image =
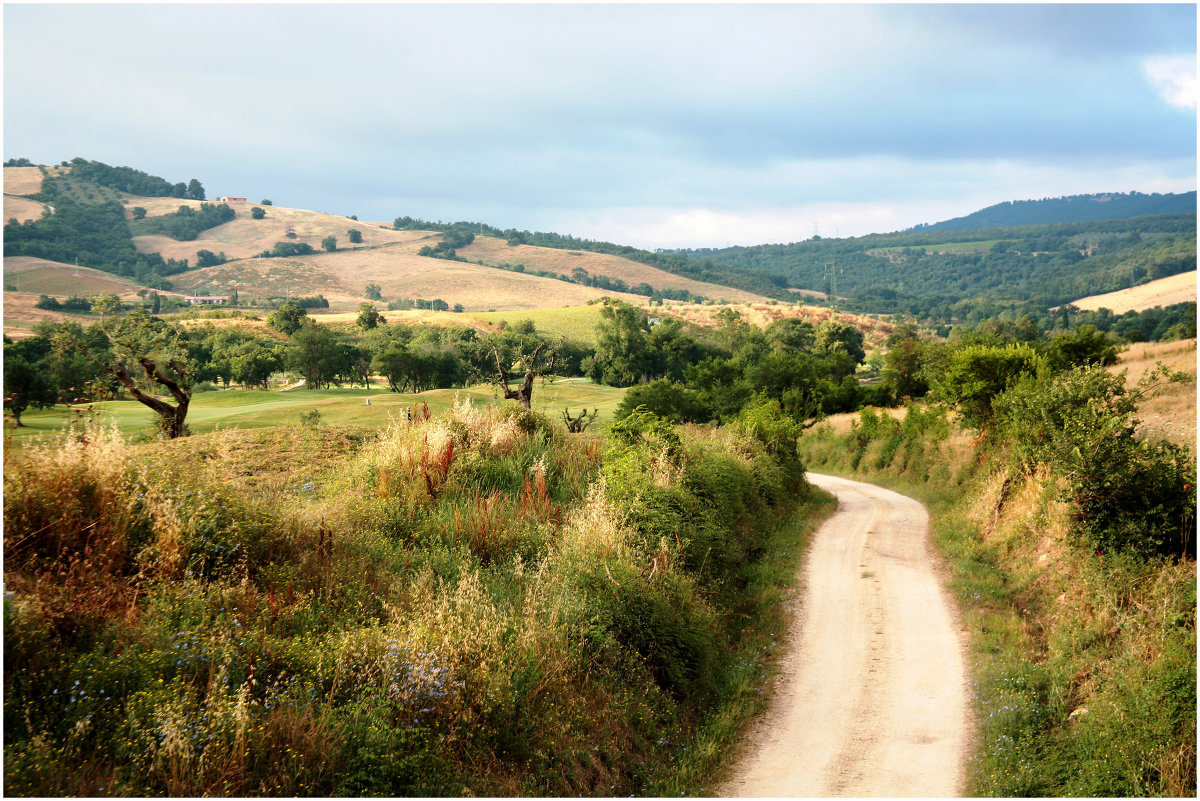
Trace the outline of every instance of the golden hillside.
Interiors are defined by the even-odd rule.
[[[656,289],[681,289],[715,300],[724,299],[734,302],[750,301],[759,302],[766,301],[763,296],[737,289],[694,280],[618,256],[584,251],[572,251],[525,245],[510,246],[503,240],[495,237],[477,236],[473,243],[457,250],[459,255],[469,260],[497,266],[522,264],[531,269],[552,271],[570,276],[577,267],[591,274],[623,279],[630,287],[645,282]]]
[[[1091,296],[1074,301],[1072,305],[1084,310],[1097,310],[1101,308],[1108,308],[1115,314],[1122,314],[1131,311],[1141,311],[1159,306],[1165,306],[1197,300],[1197,271],[1191,271],[1160,279],[1138,286],[1114,292]]]
[[[48,295],[63,299],[70,296],[88,297],[100,294],[116,294],[125,302],[141,302],[138,292],[145,288],[117,275],[85,267],[61,263],[33,257],[4,257],[4,304],[3,311],[4,333],[15,338],[26,336],[33,324],[44,319],[56,321],[72,320],[90,323],[94,319],[36,308],[40,295]],[[179,294],[163,291],[164,296]]]
[[[3,186],[5,195],[26,195],[40,193],[43,176],[39,167],[3,167]]]
[[[337,215],[276,206],[260,206],[267,216],[260,220],[251,219],[251,210],[258,204],[248,203],[228,203],[237,215],[236,219],[202,232],[199,239],[183,242],[162,235],[136,236],[133,241],[140,252],[159,252],[164,258],[185,259],[195,265],[198,250],[208,250],[214,253],[224,252],[228,259],[250,258],[265,250],[270,250],[277,241],[289,241],[308,244],[317,250],[321,250],[321,240],[331,235],[337,238],[339,248],[369,247],[426,240],[430,243],[435,242],[438,235],[432,232],[396,231],[389,225],[361,222]],[[130,198],[126,204],[127,217],[132,219],[132,208],[146,208],[148,218],[174,213],[181,206],[199,207],[202,202],[175,198]],[[351,228],[359,230],[363,237],[362,246],[349,244],[348,232]],[[290,227],[296,237],[286,236]]]
[[[467,311],[550,308],[585,304],[589,300],[607,296],[619,297],[632,303],[644,303],[645,297],[610,292],[571,283],[467,263],[416,256],[420,241],[382,248],[351,250],[289,258],[249,259],[197,270],[170,277],[176,288],[198,294],[229,294],[235,289],[242,300],[275,296],[310,296],[322,293],[330,302],[332,310],[350,310],[366,300],[365,285],[378,284],[385,302],[404,298],[441,299],[452,306],[460,303]]]

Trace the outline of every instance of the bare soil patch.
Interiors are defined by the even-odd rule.
[[[1192,271],[1156,280],[1142,285],[1115,292],[1091,296],[1074,301],[1072,305],[1084,310],[1097,310],[1101,308],[1108,308],[1115,314],[1122,314],[1129,311],[1141,311],[1159,306],[1164,307],[1184,302],[1195,301],[1197,297],[1197,271]]]

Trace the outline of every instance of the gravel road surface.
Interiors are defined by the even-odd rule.
[[[840,510],[815,532],[802,575],[798,613],[790,632],[785,664],[771,709],[755,723],[733,777],[721,790],[722,795],[744,797],[954,797],[962,793],[965,761],[972,733],[967,698],[965,638],[951,600],[942,588],[928,544],[928,513],[918,501],[869,484],[809,473],[810,482],[838,496]]]

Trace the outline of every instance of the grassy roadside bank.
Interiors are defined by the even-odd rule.
[[[800,453],[811,468],[873,481],[921,499],[930,507],[934,542],[945,558],[972,642],[974,701],[981,738],[969,770],[969,794],[985,796],[1195,796],[1196,786],[1196,572],[1194,558],[1146,557],[1076,545],[1079,525],[1061,479],[1044,465],[1029,472],[1015,468],[1004,444],[971,437],[954,428],[938,413],[913,406],[901,420],[867,410],[842,434],[823,426],[802,438]]]
[[[223,429],[170,442],[128,444],[118,431],[91,422],[60,442],[31,445],[5,464],[5,716],[5,793],[12,795],[494,795],[517,796],[702,794],[741,724],[761,708],[774,642],[785,623],[781,606],[813,521],[829,510],[828,501],[805,492],[798,461],[787,455],[786,426],[772,428],[762,417],[722,428],[677,430],[645,416],[611,428],[607,440],[572,436],[545,415],[464,403],[390,424],[377,435],[352,424]]]

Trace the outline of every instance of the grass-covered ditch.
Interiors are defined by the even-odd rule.
[[[743,722],[762,707],[774,636],[784,630],[783,603],[812,520],[827,511],[826,500],[807,492],[790,425],[761,409],[723,428],[675,429],[645,414],[628,417],[603,440],[567,434],[560,423],[516,407],[475,406],[465,401],[446,411],[394,420],[381,431],[330,425],[221,430],[169,442],[128,444],[116,429],[89,422],[5,458],[4,789],[7,795],[597,796],[702,794]]]

